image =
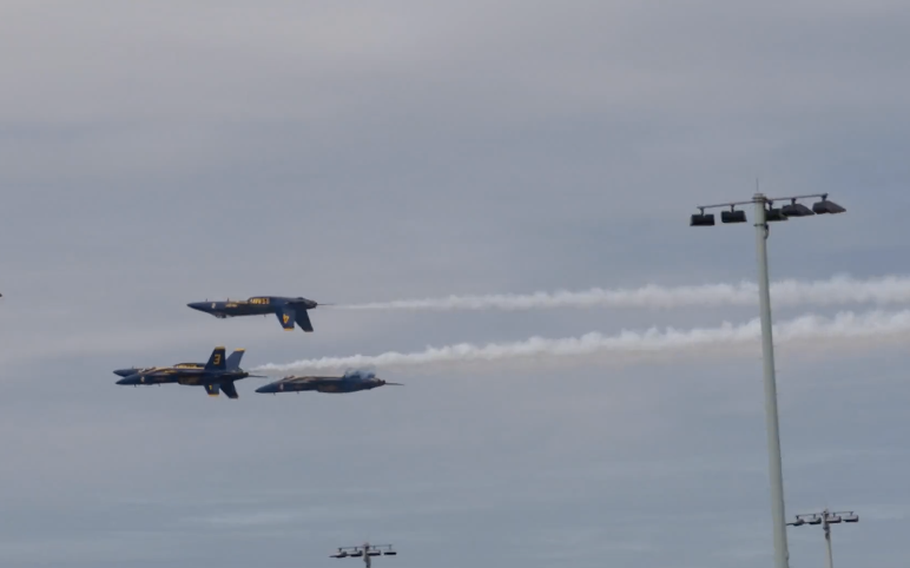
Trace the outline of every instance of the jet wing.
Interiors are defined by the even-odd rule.
[[[207,393],[208,394],[215,397],[219,396],[219,384],[206,384],[204,386]]]

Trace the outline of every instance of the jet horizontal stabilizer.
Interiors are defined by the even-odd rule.
[[[239,396],[234,383],[232,382],[227,382],[220,385],[221,391],[230,399],[238,399]]]

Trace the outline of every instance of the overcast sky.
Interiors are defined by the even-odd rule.
[[[534,1],[460,2],[157,1],[152,2],[4,0],[0,5],[0,432],[0,565],[23,568],[333,566],[332,549],[362,542],[394,543],[402,555],[376,563],[403,568],[422,566],[759,568],[772,565],[771,525],[759,346],[625,362],[600,356],[377,369],[383,378],[407,384],[354,394],[256,395],[263,378],[239,381],[240,400],[209,399],[199,387],[129,388],[115,385],[114,368],[205,360],[215,345],[247,348],[244,368],[316,357],[415,351],[462,342],[505,342],[672,325],[681,329],[751,320],[755,308],[450,312],[313,310],[314,334],[283,332],[274,317],[219,320],[185,307],[191,301],[277,293],[343,303],[472,294],[731,282],[755,278],[754,233],[749,225],[692,230],[687,221],[697,204],[751,198],[757,180],[769,196],[828,191],[849,213],[775,225],[769,242],[772,279],[903,274],[908,251],[910,84],[910,5],[898,0],[763,2]],[[829,508],[857,510],[862,522],[833,530],[836,564],[903,568],[910,553],[910,469],[906,343],[781,347],[777,358],[787,516]],[[822,531],[790,528],[791,567],[820,565],[825,555]],[[791,306],[774,311],[777,319],[863,307]]]

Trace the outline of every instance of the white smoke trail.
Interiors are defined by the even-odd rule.
[[[337,306],[342,309],[365,310],[485,310],[489,309],[520,310],[570,307],[657,308],[674,308],[688,306],[715,307],[729,305],[751,306],[757,304],[758,290],[756,283],[744,281],[738,284],[712,284],[671,287],[650,284],[639,288],[629,289],[620,288],[614,289],[593,288],[585,291],[558,290],[554,292],[537,292],[526,294],[454,295],[446,297],[376,302]],[[772,303],[777,306],[804,304],[813,305],[838,305],[851,303],[884,305],[910,302],[910,276],[887,276],[860,280],[847,275],[837,275],[827,280],[810,281],[790,279],[771,282]]]
[[[424,351],[412,353],[388,352],[373,356],[358,355],[301,360],[282,365],[270,363],[256,368],[262,372],[293,372],[350,367],[370,367],[499,360],[541,356],[577,356],[602,352],[625,353],[682,350],[757,342],[760,337],[760,322],[758,318],[738,326],[725,321],[720,327],[679,330],[670,327],[663,329],[653,327],[643,332],[625,331],[611,337],[594,331],[579,337],[555,339],[533,337],[524,341],[507,343],[492,343],[482,346],[466,343],[437,348],[428,346]],[[773,325],[776,343],[799,340],[876,337],[910,332],[910,310],[887,312],[878,310],[864,313],[842,312],[831,318],[811,314]]]

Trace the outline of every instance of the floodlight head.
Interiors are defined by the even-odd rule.
[[[845,515],[843,518],[844,522],[849,523],[855,523],[859,521],[859,519],[858,515],[852,514],[848,515]]]
[[[721,214],[721,221],[726,224],[733,223],[743,223],[747,221],[745,211],[741,210],[735,210],[732,206],[730,211],[723,211]]]
[[[692,214],[690,221],[690,226],[715,226],[715,216],[712,214],[705,214],[704,209],[700,209],[700,214]]]
[[[786,221],[789,219],[782,212],[780,208],[769,207],[766,211],[766,221],[769,222]]]
[[[840,523],[842,519],[840,516],[836,515],[829,515],[826,520],[829,524],[836,523]]]
[[[812,209],[815,214],[834,214],[846,212],[846,209],[835,203],[827,200],[827,194],[824,194],[819,202],[814,203]]]
[[[804,205],[796,202],[796,199],[792,199],[790,205],[787,205],[781,208],[781,213],[787,217],[798,217],[811,216],[815,214],[813,211]]]

